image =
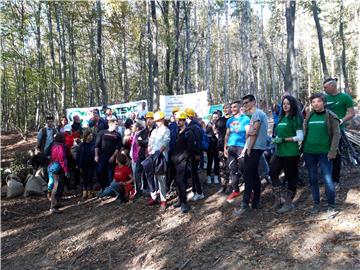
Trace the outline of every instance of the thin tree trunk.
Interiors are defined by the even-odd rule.
[[[163,20],[164,24],[166,33],[165,34],[165,69],[164,84],[168,95],[172,95],[173,93],[170,77],[171,59],[171,43],[172,43],[170,30],[169,15],[169,1],[164,1],[162,2]]]
[[[312,10],[314,19],[316,26],[318,38],[319,49],[320,53],[320,57],[322,65],[322,69],[324,77],[325,78],[329,77],[329,75],[326,62],[325,54],[323,45],[322,30],[318,16],[319,10],[316,1],[312,1]]]
[[[152,44],[153,64],[153,70],[154,90],[154,110],[160,109],[159,108],[159,100],[160,96],[158,80],[159,75],[158,62],[158,28],[156,10],[156,5],[155,0],[151,0],[151,11],[153,35]]]
[[[43,73],[42,68],[43,70],[42,63],[43,63],[41,49],[41,28],[40,23],[41,7],[42,3],[40,1],[38,4],[38,9],[36,15],[36,37],[37,59],[37,72],[38,76],[37,81],[37,91],[36,106],[35,119],[35,123],[36,129],[38,129],[40,124],[40,117],[42,113],[43,111],[44,113],[44,106],[43,97],[46,95],[43,95],[41,84],[42,80],[39,78],[42,78]]]
[[[192,92],[191,77],[191,70],[190,72],[191,64],[191,58],[190,39],[191,39],[190,34],[190,18],[189,18],[191,13],[190,11],[191,7],[189,6],[191,2],[187,5],[185,1],[183,3],[184,7],[185,17],[185,37],[186,53],[185,72],[185,93],[188,93],[190,88],[190,92]]]
[[[229,10],[230,0],[226,0],[225,5],[225,36],[224,34],[225,39],[224,58],[225,62],[224,67],[224,81],[223,100],[224,102],[228,102],[229,81],[229,71],[230,67],[229,62],[229,16]]]
[[[71,102],[72,106],[77,106],[77,59],[75,46],[74,37],[74,28],[73,30],[74,19],[72,16],[69,21],[67,18],[66,22],[67,30],[68,30],[69,44],[70,62],[71,62],[70,68],[71,82]]]
[[[99,79],[100,92],[101,96],[101,101],[102,105],[107,105],[108,99],[107,91],[105,82],[103,66],[103,58],[102,37],[102,13],[101,0],[97,0],[96,2],[97,16],[97,71]]]
[[[343,18],[344,14],[343,7],[343,1],[341,0],[340,7],[340,18],[339,33],[342,45],[341,62],[342,72],[344,79],[344,90],[347,94],[349,91],[349,85],[347,72],[346,67],[346,49],[344,33],[344,25]]]
[[[122,61],[123,79],[124,86],[123,89],[123,95],[124,93],[123,100],[126,102],[130,101],[129,100],[129,87],[128,83],[127,64],[127,54],[126,37],[126,33],[127,32],[123,31],[122,38]],[[125,18],[124,19],[125,21]]]
[[[210,60],[211,62],[211,23],[212,19],[211,8],[211,2],[212,1],[208,0],[208,4],[207,9],[208,7],[207,18],[207,29],[206,48],[206,53],[205,72],[205,91],[208,91],[208,98],[211,105],[212,102],[212,98],[210,85],[211,71]]]
[[[151,28],[151,18],[150,20],[151,13],[148,0],[146,2],[147,23],[147,32],[148,42],[147,46],[148,50],[148,86],[149,90],[148,95],[149,106],[149,110],[153,110],[154,104],[154,98],[153,93],[154,95],[153,75],[153,65],[152,44],[152,40],[153,38]]]
[[[293,93],[298,90],[297,83],[296,65],[295,52],[294,38],[295,24],[295,18],[296,2],[294,1],[288,0],[286,4],[286,15],[287,37],[287,53],[286,68],[284,82],[284,90]]]
[[[175,44],[174,55],[173,70],[171,78],[171,88],[173,89],[175,83],[175,93],[179,95],[179,47],[180,27],[179,23],[180,9],[180,2],[177,0],[173,2],[173,7],[175,15],[174,17],[175,31]]]
[[[24,34],[26,30],[25,29],[25,10],[24,1],[21,1],[21,15],[20,13],[21,20],[20,33],[21,53],[21,88],[23,96],[23,127],[22,136],[25,140],[27,139],[28,127],[28,97],[26,81],[26,68],[25,47],[25,39]]]
[[[200,59],[199,58],[199,51],[198,46],[196,46],[195,51],[195,92],[198,92],[199,90],[199,72],[200,74],[199,63]],[[197,4],[195,1],[194,6],[194,30],[196,34],[196,38],[199,39],[198,27],[197,10]]]

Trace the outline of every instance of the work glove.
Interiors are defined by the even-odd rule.
[[[277,137],[273,139],[273,143],[278,144],[280,144],[284,142],[283,138],[282,138]]]

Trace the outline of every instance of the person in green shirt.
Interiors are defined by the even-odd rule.
[[[343,129],[344,127],[344,123],[350,120],[355,116],[355,112],[353,100],[349,95],[345,93],[341,93],[337,88],[337,78],[329,78],[324,81],[323,87],[326,94],[326,107],[334,113],[335,113],[340,120],[340,128]],[[332,178],[335,184],[336,188],[338,187],[340,179],[341,163],[341,157],[339,152],[334,160],[333,158],[333,167]],[[340,140],[340,145],[344,145],[341,138]]]
[[[321,93],[313,93],[310,98],[311,105],[313,109],[304,122],[304,140],[301,148],[303,149],[305,164],[307,168],[309,177],[309,181],[313,199],[313,208],[309,211],[312,213],[318,213],[320,210],[320,197],[318,179],[318,166],[320,167],[324,180],[326,194],[328,206],[329,217],[334,216],[335,212],[335,188],[332,179],[332,161],[336,156],[338,149],[340,137],[339,119],[335,114],[330,111],[325,109],[325,96]]]
[[[276,152],[270,166],[270,175],[274,191],[279,199],[278,202],[282,202],[284,199],[284,203],[277,213],[284,213],[293,209],[292,199],[295,195],[298,175],[298,165],[297,165],[300,155],[298,142],[303,141],[303,131],[302,129],[300,115],[296,98],[289,96],[285,96],[282,101],[281,108],[282,108],[278,123],[275,131],[277,135],[273,141],[276,143]],[[286,190],[282,190],[282,184],[279,178],[280,173],[284,170],[286,180],[288,185]],[[276,208],[280,204],[276,203]]]

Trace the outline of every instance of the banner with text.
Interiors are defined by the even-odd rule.
[[[176,106],[183,110],[187,107],[193,108],[200,117],[205,117],[208,113],[208,100],[207,91],[200,92],[181,95],[174,95],[170,96],[160,95],[160,108],[164,112],[166,116],[171,116],[172,112],[172,109]]]
[[[137,113],[141,111],[142,109],[142,103],[145,102],[146,106],[145,108],[147,112],[147,102],[146,100],[142,100],[140,101],[128,102],[128,103],[112,105],[108,105],[107,107],[111,108],[114,116],[115,116],[119,119],[123,119],[124,120],[129,117],[130,113],[134,112]],[[97,108],[100,112],[100,116],[104,117],[104,112],[102,111],[102,107],[90,107],[86,108],[70,108],[66,110],[66,115],[70,123],[71,122],[72,122],[74,115],[78,115],[82,121],[82,126],[87,126],[89,121],[93,115],[92,110]]]

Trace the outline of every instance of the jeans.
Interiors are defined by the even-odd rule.
[[[275,156],[271,164],[270,169],[270,174],[272,182],[273,187],[278,187],[282,185],[282,184],[279,179],[279,176],[282,170],[284,170],[285,176],[286,181],[287,179],[288,189],[288,190],[295,194],[297,185],[298,171],[298,164],[299,156],[291,156],[287,157]]]
[[[48,189],[49,191],[53,190],[55,180],[54,177],[59,175],[62,169],[61,168],[60,164],[57,162],[53,162],[48,166],[47,171],[48,169],[48,176],[49,180],[48,185]]]
[[[228,165],[230,172],[230,180],[232,188],[234,192],[239,192],[239,175],[243,173],[242,167],[243,168],[244,168],[243,163],[243,159],[239,158],[243,149],[239,147],[235,146],[229,146],[228,149],[228,160],[227,158]]]
[[[326,195],[329,206],[335,206],[335,189],[334,184],[332,180],[332,161],[328,159],[327,154],[314,154],[304,153],[304,158],[307,169],[308,170],[310,186],[312,194],[314,204],[320,204],[320,196],[318,180],[318,164],[320,167],[320,169],[324,178],[325,190]]]
[[[160,193],[160,201],[162,202],[166,202],[166,175],[154,175],[154,181],[158,188]],[[153,191],[152,193],[151,191],[151,198],[154,200],[156,200],[157,196],[157,191]]]
[[[115,162],[111,163],[109,163],[110,156],[104,155],[100,155],[100,159],[97,165],[96,169],[96,173],[98,181],[100,185],[103,190],[107,187],[108,187],[111,182],[113,179],[115,166]]]
[[[126,201],[125,193],[124,188],[124,186],[119,184],[118,182],[114,181],[112,181],[110,185],[111,186],[106,187],[101,194],[100,197],[103,197],[117,195],[121,200],[122,201]]]
[[[339,183],[340,179],[340,174],[342,162],[341,157],[342,156],[338,153],[335,158],[335,159],[332,160],[333,169],[332,174],[332,178],[333,182],[338,183]],[[339,149],[340,149],[345,146],[344,142],[341,135],[341,137],[339,143]]]
[[[258,167],[260,158],[263,152],[263,150],[257,149],[252,149],[250,155],[248,155],[246,151],[244,161],[245,166],[244,167],[244,172],[245,188],[243,196],[243,203],[247,205],[249,204],[251,196],[251,193],[254,192],[254,195],[252,203],[253,206],[258,204],[260,202],[261,184],[260,179],[258,173]]]

